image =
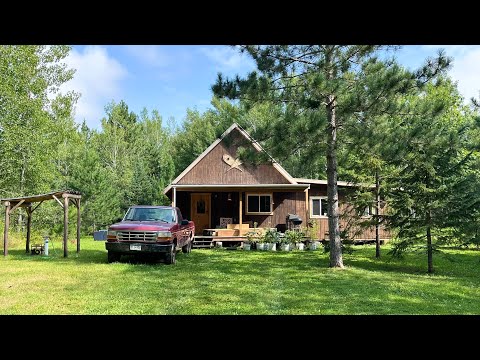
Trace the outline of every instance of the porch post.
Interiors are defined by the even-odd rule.
[[[173,202],[172,206],[175,207],[176,207],[176,188],[174,185],[173,190]]]
[[[242,192],[239,192],[239,224],[242,225]],[[240,228],[241,230],[241,225]]]
[[[305,219],[308,219],[309,213],[309,203],[308,192],[309,188],[305,189],[305,211],[306,209]]]
[[[8,237],[9,219],[10,207],[10,203],[9,201],[5,201],[5,203],[4,203],[6,208],[5,211],[5,215],[4,234],[4,253],[3,251],[4,256],[7,256],[8,254]]]

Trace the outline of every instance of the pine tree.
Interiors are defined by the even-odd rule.
[[[415,74],[404,70],[393,61],[379,61],[378,56],[383,47],[371,45],[274,45],[270,46],[245,46],[241,48],[255,59],[260,76],[255,70],[245,78],[226,79],[220,74],[212,89],[217,96],[256,102],[271,102],[283,104],[286,116],[282,121],[273,118],[268,127],[277,142],[284,142],[284,152],[292,152],[292,142],[283,139],[297,139],[293,142],[297,149],[304,148],[311,149],[305,153],[313,157],[309,160],[320,163],[317,158],[325,156],[327,184],[330,254],[330,267],[343,268],[339,222],[338,192],[337,183],[338,172],[337,155],[338,148],[342,143],[342,129],[367,111],[372,115],[395,110],[394,98],[399,94],[428,81],[448,66],[448,59],[441,55],[437,59],[429,61],[423,69]],[[315,147],[320,151],[314,152]]]
[[[388,199],[391,209],[389,224],[398,230],[399,241],[392,250],[393,255],[400,255],[407,249],[414,247],[426,249],[429,273],[433,273],[433,253],[437,250],[440,243],[453,236],[452,229],[459,229],[464,224],[474,222],[479,213],[480,199],[478,192],[478,170],[475,157],[480,145],[479,139],[471,136],[474,131],[478,131],[478,125],[462,104],[462,100],[453,84],[449,81],[445,81],[439,86],[429,85],[421,96],[405,98],[409,108],[408,114],[392,117],[390,139],[392,147],[390,156],[397,170],[395,174],[388,181]]]

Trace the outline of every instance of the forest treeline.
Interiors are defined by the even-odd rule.
[[[381,60],[371,55],[362,60],[358,54],[374,54],[375,49],[339,48],[337,69],[325,71],[326,78],[316,77],[329,55],[319,47],[316,67],[279,68],[279,64],[267,61],[273,52],[250,52],[257,63],[258,70],[245,80],[238,79],[236,84],[220,77],[216,84],[205,84],[212,87],[211,107],[203,112],[188,108],[184,119],[162,119],[159,110],[132,112],[125,101],[107,103],[98,129],[89,128],[85,122],[79,124],[74,121],[74,109],[80,93],[59,94],[58,87],[74,77],[75,69],[68,69],[62,62],[71,50],[69,46],[3,46],[0,50],[0,198],[46,193],[54,190],[73,189],[81,192],[82,234],[89,234],[104,228],[123,215],[127,207],[134,204],[167,204],[168,200],[163,193],[165,187],[234,122],[243,127],[294,177],[327,179],[328,157],[324,155],[332,144],[326,133],[331,130],[331,104],[336,104],[335,113],[339,119],[335,145],[337,179],[362,184],[377,184],[382,200],[389,204],[390,218],[383,220],[403,242],[399,242],[398,251],[418,243],[423,244],[426,236],[433,237],[435,244],[458,242],[464,244],[479,243],[480,209],[480,123],[478,109],[463,99],[448,73],[450,58],[427,59],[423,72],[409,72],[391,58]],[[62,233],[62,209],[53,201],[42,204],[33,216],[33,229],[39,233]],[[360,186],[350,199],[359,209],[376,204],[375,193]],[[316,102],[327,88],[336,95],[327,106]],[[14,231],[22,229],[24,218],[21,211],[12,219]],[[240,155],[247,161],[264,161],[245,150]],[[340,55],[349,57],[353,65],[342,63]],[[3,226],[4,206],[0,210],[0,226]],[[292,51],[291,46],[277,51]],[[274,79],[275,71],[283,75]]]

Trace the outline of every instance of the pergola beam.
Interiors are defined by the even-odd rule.
[[[23,200],[23,199],[19,201],[14,207],[10,209],[10,212],[12,212],[18,208],[19,206],[23,204],[25,200]]]
[[[54,195],[51,196],[59,203],[62,208],[64,207],[64,203],[63,205],[62,202]],[[68,201],[67,204],[66,206],[68,206]]]

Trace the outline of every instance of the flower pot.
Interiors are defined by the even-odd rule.
[[[264,243],[257,243],[256,248],[257,246],[257,250],[264,251],[265,251],[266,244]]]
[[[310,242],[310,243],[308,247],[309,250],[318,250],[320,246],[320,242],[318,241],[314,241]]]
[[[281,244],[281,247],[280,247],[282,251],[290,251],[291,247],[290,248],[290,244]]]
[[[250,249],[251,251],[251,244],[249,243],[244,243],[243,246],[243,250],[249,251]]]
[[[302,251],[306,248],[305,247],[304,243],[300,242],[298,243],[296,243],[296,249]]]
[[[267,247],[266,245],[266,250],[272,251],[276,251],[276,243],[266,243]]]

